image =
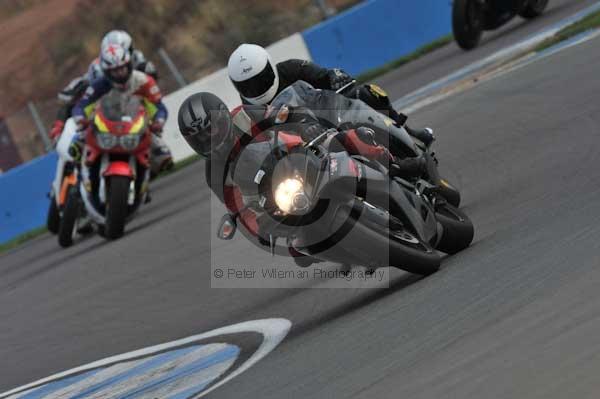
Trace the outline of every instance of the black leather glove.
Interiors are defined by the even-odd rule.
[[[336,91],[340,89],[353,81],[352,77],[342,70],[337,68],[329,71],[330,86],[332,90]]]
[[[302,136],[303,141],[308,142],[312,141],[326,130],[324,127],[318,124],[313,124],[303,129],[301,133],[301,138]]]

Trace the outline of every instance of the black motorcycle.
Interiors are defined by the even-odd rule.
[[[364,265],[374,268],[393,266],[415,274],[428,275],[438,270],[441,260],[437,250],[451,254],[461,251],[471,244],[474,234],[473,225],[467,216],[444,197],[442,187],[429,183],[430,178],[438,179],[436,162],[430,153],[419,148],[403,128],[395,126],[390,120],[361,101],[350,99],[334,92],[315,89],[305,82],[297,82],[278,95],[260,125],[263,133],[243,149],[233,167],[232,178],[241,191],[245,207],[256,214],[262,242],[270,245],[272,252],[291,247],[297,252],[316,259],[345,264]],[[358,125],[371,127],[375,131],[393,137],[389,145],[412,156],[419,154],[426,157],[429,167],[427,179],[405,179],[388,173],[393,166],[358,155],[350,155],[339,142],[341,128]],[[218,234],[221,239],[231,239],[235,233],[237,215],[224,215]],[[321,125],[323,132],[308,142],[302,135],[304,127]],[[284,240],[284,247],[276,247],[277,240]]]
[[[459,46],[466,50],[474,49],[479,43],[484,30],[494,30],[500,27],[518,15],[527,19],[531,19],[539,16],[544,12],[549,0],[454,0],[452,21],[454,37]]]

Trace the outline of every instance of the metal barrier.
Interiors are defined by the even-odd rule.
[[[451,0],[370,0],[305,31],[303,35],[313,60],[321,66],[342,68],[352,75],[357,75],[395,60],[411,53],[421,47],[451,33]]]

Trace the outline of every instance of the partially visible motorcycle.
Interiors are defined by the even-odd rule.
[[[455,39],[459,46],[467,51],[477,47],[481,39],[483,31],[488,30],[494,30],[505,24],[518,15],[527,19],[531,19],[540,16],[547,7],[549,0],[453,0],[452,22],[453,30]]]
[[[78,172],[77,165],[70,151],[73,138],[77,134],[76,125],[72,119],[68,119],[65,124],[64,130],[56,144],[56,149],[58,156],[55,175],[49,195],[50,201],[47,217],[47,229],[53,234],[58,234],[61,221],[61,216],[64,211],[68,192],[71,188],[77,186]]]
[[[109,239],[117,239],[123,235],[125,226],[132,218],[146,198],[150,176],[150,160],[151,132],[149,128],[148,114],[141,100],[137,97],[115,91],[111,91],[98,102],[91,118],[92,122],[86,131],[85,144],[81,165],[81,173],[78,187],[69,191],[59,234],[59,243],[64,247],[72,244],[77,222],[84,215],[88,217],[97,225],[99,233]]]
[[[474,229],[468,217],[445,199],[439,187],[422,178],[406,179],[389,173],[394,164],[386,164],[358,155],[350,155],[338,140],[339,128],[331,125],[366,126],[394,138],[390,145],[394,150],[426,157],[430,171],[437,167],[433,156],[417,147],[404,128],[396,126],[386,117],[358,100],[353,100],[331,91],[317,90],[305,82],[299,81],[281,92],[274,100],[259,126],[263,132],[244,148],[235,162],[232,178],[241,191],[244,208],[256,214],[262,241],[270,244],[272,253],[279,238],[297,252],[315,259],[350,265],[365,265],[373,268],[393,266],[415,274],[428,275],[438,270],[442,259],[436,250],[452,254],[467,248],[473,239]],[[218,234],[221,239],[231,239],[236,232],[238,215],[227,214],[222,219]],[[308,142],[302,136],[303,128],[320,124],[323,132]]]

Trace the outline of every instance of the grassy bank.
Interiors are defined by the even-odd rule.
[[[448,35],[421,47],[409,54],[399,58],[384,65],[368,71],[358,76],[357,80],[362,83],[368,82],[382,75],[400,67],[440,48],[448,44],[453,41],[453,35]]]
[[[3,244],[0,244],[0,254],[10,250],[19,246],[25,242],[37,237],[47,232],[47,230],[45,226],[33,230],[23,234]]]
[[[535,51],[541,51],[589,30],[595,29],[600,27],[600,11],[598,11],[589,15],[580,21],[566,27],[541,43],[535,48]]]

